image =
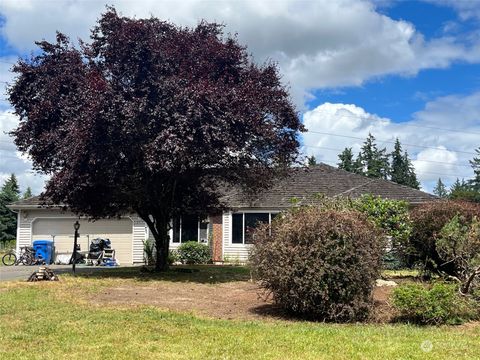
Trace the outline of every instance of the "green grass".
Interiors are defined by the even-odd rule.
[[[186,314],[164,311],[151,307],[125,307],[101,306],[89,303],[83,294],[101,291],[105,286],[135,283],[165,281],[194,281],[204,283],[224,282],[230,277],[241,281],[249,276],[248,269],[231,267],[218,268],[210,267],[194,267],[200,271],[189,274],[175,271],[160,275],[140,275],[133,269],[119,269],[104,275],[96,274],[74,278],[63,275],[62,281],[53,283],[0,283],[0,359],[134,359],[375,359],[476,359],[480,353],[480,327],[469,326],[459,327],[419,327],[404,325],[342,325],[302,322],[272,321],[232,321],[201,318]],[[433,346],[431,352],[424,352],[420,345],[428,340]]]
[[[417,277],[420,275],[420,271],[415,269],[399,269],[397,270],[384,270],[382,273],[383,276],[389,278],[393,278],[412,277]]]

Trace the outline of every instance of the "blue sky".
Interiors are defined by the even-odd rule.
[[[422,110],[427,100],[431,100],[437,97],[452,94],[470,94],[480,89],[480,64],[469,64],[459,61],[444,69],[425,69],[412,76],[390,75],[370,79],[360,86],[337,89],[321,89],[315,92],[316,98],[309,103],[309,107],[314,107],[326,102],[332,102],[353,103],[371,112],[400,121],[407,121],[414,112]],[[466,21],[460,21],[454,8],[416,1],[399,1],[379,10],[392,19],[409,21],[428,39],[444,36],[446,26],[455,27],[449,32],[461,37],[478,30],[478,20],[470,19]]]
[[[442,0],[405,1],[387,0],[242,0],[185,0],[181,2],[170,0],[111,0],[118,11],[127,16],[147,17],[152,15],[183,25],[194,25],[201,19],[225,23],[227,32],[238,33],[239,42],[245,43],[256,61],[274,60],[278,63],[283,77],[308,129],[302,140],[304,155],[314,155],[322,161],[335,165],[338,152],[347,146],[357,151],[370,131],[376,136],[380,145],[390,149],[397,136],[410,154],[424,189],[430,192],[439,176],[449,185],[457,178],[468,178],[473,175],[468,163],[480,141],[480,0]],[[56,0],[1,0],[0,9],[0,88],[13,79],[8,69],[18,56],[25,56],[36,50],[34,41],[42,39],[52,40],[57,29],[74,38],[88,38],[89,31],[104,8],[104,1]],[[18,174],[22,187],[32,186],[35,192],[40,192],[46,178],[31,171],[30,161],[17,152],[9,137],[3,133],[16,127],[17,121],[3,95],[0,99],[0,182],[12,171]]]

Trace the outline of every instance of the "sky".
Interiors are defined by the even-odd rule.
[[[480,0],[425,0],[419,1],[369,0],[242,0],[108,0],[121,14],[139,18],[153,16],[182,25],[193,26],[203,19],[225,24],[226,32],[238,34],[239,41],[247,46],[253,60],[259,63],[272,60],[278,63],[283,80],[309,132],[302,136],[302,152],[334,166],[338,161],[337,155],[346,147],[352,147],[356,154],[369,131],[375,136],[380,147],[392,150],[395,137],[399,139],[409,153],[424,190],[431,191],[439,177],[449,186],[457,178],[470,178],[473,173],[469,163],[480,143]],[[13,79],[9,69],[18,58],[28,56],[36,51],[35,40],[53,40],[57,30],[69,35],[73,41],[79,38],[88,40],[89,31],[105,7],[105,1],[80,0],[1,0],[0,6],[0,183],[12,172],[18,176],[22,191],[29,185],[36,194],[42,191],[46,177],[33,171],[27,157],[17,152],[12,140],[6,133],[19,124],[6,100],[5,87]]]

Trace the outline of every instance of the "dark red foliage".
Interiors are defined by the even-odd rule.
[[[322,207],[305,207],[295,209],[275,218],[270,228],[266,225],[259,227],[255,234],[255,242],[250,255],[250,263],[253,276],[267,292],[272,294],[275,301],[285,309],[295,314],[312,319],[340,322],[362,321],[366,319],[373,304],[372,292],[375,281],[379,276],[384,245],[382,233],[361,213],[353,210],[330,209]]]
[[[113,8],[108,8],[92,31],[90,43],[82,42],[80,48],[74,47],[64,35],[57,33],[57,43],[39,42],[40,55],[19,62],[12,70],[18,75],[9,91],[9,98],[20,120],[18,128],[12,132],[19,150],[30,155],[35,169],[51,175],[45,194],[55,202],[68,204],[73,211],[95,218],[118,215],[132,209],[147,221],[157,241],[165,242],[169,218],[180,213],[204,212],[220,206],[217,184],[233,183],[250,187],[264,186],[281,169],[296,161],[298,154],[298,133],[302,126],[274,64],[258,66],[251,62],[246,51],[234,38],[223,35],[221,26],[203,22],[193,29],[180,27],[155,19],[132,19],[119,16]]]
[[[444,272],[450,275],[456,276],[458,271],[455,267],[454,261],[445,262],[436,250],[436,242],[443,227],[457,215],[461,217],[464,223],[470,223],[474,217],[480,217],[480,205],[474,203],[463,201],[452,201],[439,201],[423,204],[414,208],[411,212],[410,217],[412,221],[412,233],[410,238],[411,256],[410,262],[419,262],[427,270]]]

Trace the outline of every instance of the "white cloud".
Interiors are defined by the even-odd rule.
[[[14,116],[12,112],[7,110],[8,111],[0,111],[0,187],[12,172],[18,177],[21,191],[24,191],[29,185],[35,194],[39,194],[43,189],[44,184],[46,177],[42,175],[35,173],[31,170],[31,162],[17,151],[12,139],[8,134],[8,132],[14,129],[18,123],[16,116]]]
[[[10,83],[14,78],[14,74],[10,71],[13,63],[17,60],[17,57],[11,56],[4,56],[0,58],[0,110],[5,109],[9,109],[10,105],[6,98],[7,94],[6,93],[6,83]]]
[[[151,15],[183,25],[194,25],[201,19],[225,23],[227,32],[238,33],[240,42],[245,43],[258,62],[271,59],[279,63],[284,80],[289,83],[295,103],[301,108],[313,89],[358,86],[369,80],[389,74],[413,76],[422,69],[447,67],[456,61],[480,62],[480,41],[478,37],[460,38],[445,36],[427,40],[411,23],[392,19],[377,11],[377,6],[386,6],[385,1],[325,0],[310,1],[206,0],[163,1],[151,0],[138,1],[124,0],[111,0],[112,4],[125,16],[147,17]],[[5,20],[0,33],[12,47],[23,53],[35,50],[34,41],[44,39],[53,40],[57,29],[74,38],[88,38],[90,29],[104,9],[104,1],[70,1],[2,0],[0,4],[0,13]],[[380,139],[392,140],[397,136],[405,143],[419,144],[471,151],[478,145],[478,134],[463,134],[429,130],[401,125],[369,113],[354,105],[328,103],[304,114],[307,127],[319,131],[363,138],[371,131]],[[455,96],[440,98],[427,104],[425,109],[411,117],[410,125],[465,128],[479,133],[478,124],[480,92],[468,97]],[[38,192],[44,179],[29,177],[28,164],[19,158],[11,146],[11,141],[0,143],[9,148],[0,154],[9,154],[12,158],[0,158],[0,179],[11,171],[17,172],[25,185],[30,181]],[[315,134],[305,134],[305,142],[310,145],[340,149],[351,145],[357,152],[363,140]],[[12,75],[7,72],[14,58],[0,58],[0,81],[10,81]],[[321,159],[336,161],[337,152],[308,147],[308,152],[318,154]],[[10,127],[15,124],[6,111],[1,114],[0,121]],[[407,148],[415,156],[430,156],[434,159],[438,154],[421,153],[419,148]],[[473,18],[472,9],[466,5],[461,9],[463,18]],[[455,174],[468,177],[470,169],[456,167]],[[469,155],[458,153],[458,162],[464,163]],[[431,178],[420,175],[427,189]],[[0,100],[0,111],[8,105]],[[453,171],[449,168],[437,172]]]
[[[444,146],[438,146],[438,149],[428,149],[422,150],[416,154],[416,158],[413,163],[416,170],[420,175],[423,182],[435,181],[444,174],[456,174],[458,168],[456,165],[460,163],[456,152],[450,151]],[[452,178],[449,177],[446,181],[451,182]],[[470,176],[470,171],[468,171],[468,172]]]
[[[355,154],[359,151],[363,141],[370,132],[377,138],[378,147],[385,147],[391,152],[394,140],[398,137],[410,155],[420,180],[424,189],[431,191],[436,180],[441,177],[446,184],[450,184],[457,178],[468,178],[472,176],[472,171],[468,162],[473,156],[474,149],[480,147],[480,124],[478,120],[480,113],[480,92],[466,96],[453,96],[441,97],[427,103],[424,110],[415,113],[410,121],[402,123],[396,123],[388,119],[369,113],[357,106],[349,104],[337,104],[325,103],[304,114],[304,124],[311,131],[304,135],[304,150],[307,155],[315,155],[318,160],[333,164],[338,162],[338,154],[346,147],[352,147]]]
[[[374,3],[356,0],[338,0],[296,1],[292,0],[266,1],[247,0],[241,1],[228,0],[216,1],[185,0],[180,2],[147,0],[143,1],[115,0],[110,2],[126,16],[148,17],[152,15],[184,25],[194,25],[201,19],[226,23],[228,32],[237,33],[241,42],[246,44],[257,60],[262,61],[269,58],[279,63],[285,80],[290,84],[295,101],[300,107],[310,90],[320,88],[359,85],[370,79],[388,74],[415,75],[420,69],[448,67],[454,61],[478,62],[480,58],[478,42],[464,43],[452,37],[443,37],[427,41],[411,23],[392,19],[378,12]],[[104,9],[104,1],[70,1],[66,2],[25,0],[20,2],[16,0],[3,0],[0,9],[6,20],[2,33],[11,45],[25,52],[33,49],[33,42],[42,38],[53,39],[56,29],[65,32],[74,39],[78,37],[86,38],[99,15]]]

